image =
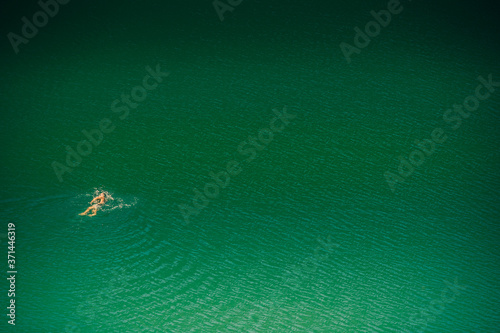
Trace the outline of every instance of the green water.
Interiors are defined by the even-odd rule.
[[[347,64],[339,45],[353,42],[355,25],[363,28],[371,19],[370,12],[387,8],[387,2],[298,2],[282,4],[244,1],[220,21],[210,1],[187,4],[71,2],[15,54],[7,38],[2,39],[1,137],[1,245],[7,277],[7,223],[16,225],[16,326],[8,324],[8,282],[3,282],[1,332],[480,332],[498,332],[499,316],[499,132],[500,87],[490,94],[455,131],[443,118],[445,111],[475,93],[479,75],[500,82],[498,19],[488,3],[472,5],[418,1],[402,3],[404,9]],[[435,128],[442,128],[447,138],[392,191],[384,175],[388,171],[397,175],[400,155],[408,158],[420,140],[429,139]],[[76,150],[86,131],[96,130],[103,119],[110,119],[113,128],[72,171],[57,176],[52,162],[66,166],[66,146]],[[148,66],[168,73],[124,119],[110,105],[142,84]],[[210,174],[225,171],[230,160],[240,164],[223,189],[207,203],[198,197],[198,210],[192,200],[212,179]],[[40,8],[35,4],[3,11],[2,33],[21,32],[21,16],[30,16]],[[79,217],[97,189],[110,192],[113,198],[95,217]],[[275,116],[285,111],[291,115],[288,123],[274,121],[282,130],[268,133]],[[245,143],[260,134],[263,139],[256,149]],[[188,205],[198,211],[184,218]]]

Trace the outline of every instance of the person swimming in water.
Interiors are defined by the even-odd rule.
[[[106,202],[107,200],[106,195],[103,191],[101,194],[93,198],[93,199],[90,203],[91,206],[84,212],[79,214],[80,215],[87,215],[87,214],[91,209],[92,211],[93,212],[87,216],[92,216],[96,215],[97,210],[101,208]]]

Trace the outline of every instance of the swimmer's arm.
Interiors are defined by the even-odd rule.
[[[97,197],[93,198],[93,200],[89,203],[92,204],[99,198]]]

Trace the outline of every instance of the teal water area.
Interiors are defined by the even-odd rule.
[[[0,332],[499,332],[499,281],[499,125],[500,87],[478,88],[484,98],[471,114],[447,110],[476,94],[480,76],[500,82],[498,16],[492,2],[468,3],[419,1],[401,2],[402,10],[347,63],[339,44],[354,44],[355,26],[362,28],[373,19],[370,12],[388,8],[387,1],[295,2],[243,1],[220,19],[210,0],[194,3],[72,1],[59,7],[59,12],[15,53],[6,36],[1,43],[0,135],[2,139],[0,205],[0,244],[7,276],[7,223],[16,225],[16,326],[7,323],[8,282],[2,283]],[[2,34],[21,33],[23,15],[31,18],[40,6],[34,1],[25,6],[2,5]],[[79,216],[97,191],[107,191],[112,197],[95,217]],[[429,144],[434,129],[442,129],[447,140]],[[285,121],[274,118],[286,111],[290,116]],[[133,92],[137,98],[128,102],[121,100]],[[80,154],[67,160],[67,149]],[[152,72],[167,73],[144,80]]]

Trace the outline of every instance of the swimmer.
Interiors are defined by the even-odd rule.
[[[94,198],[93,199],[90,203],[91,206],[84,212],[79,214],[80,215],[85,215],[91,210],[92,210],[92,214],[87,215],[90,216],[95,216],[98,209],[105,204],[107,200],[106,197],[106,195],[103,191],[101,194]]]

